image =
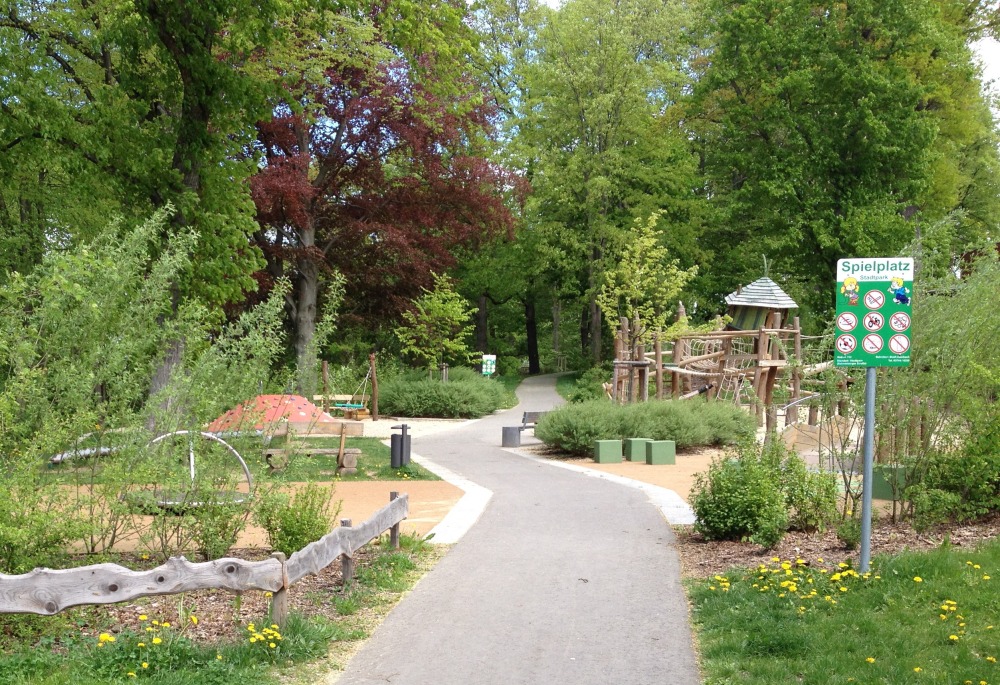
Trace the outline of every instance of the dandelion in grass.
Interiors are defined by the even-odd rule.
[[[141,667],[144,669],[148,669],[149,667],[149,666],[148,662],[142,662]]]
[[[172,625],[168,622],[164,622],[161,624],[163,628],[168,628]]]
[[[991,576],[987,575],[983,575],[983,580],[987,581],[991,579]]]
[[[950,635],[949,636],[949,640],[953,642],[955,642],[959,640],[959,639],[958,635],[952,634]]]
[[[159,637],[155,637],[151,640],[153,645],[158,645],[162,643],[162,639]]]
[[[916,667],[914,667],[913,671],[916,673],[920,673],[922,670],[922,668],[918,666]]]
[[[985,660],[991,663],[997,663],[997,661],[996,657],[992,656],[987,656]]]
[[[136,673],[131,671],[126,674],[127,676],[128,677],[133,678],[137,677]]]
[[[198,619],[195,615],[191,615],[190,614],[189,619],[192,624],[196,626],[198,623]]]
[[[877,660],[873,657],[867,657],[866,660],[866,662],[870,664],[875,662]]]
[[[276,648],[276,644],[274,642],[270,642],[269,645],[269,647],[273,649]]]
[[[923,581],[923,579],[919,576],[915,576],[913,579],[914,582],[918,583],[922,583]]]
[[[138,617],[140,621],[144,621],[148,620],[148,619],[147,615],[143,614],[142,614]]]
[[[146,646],[144,642],[140,642],[136,644],[138,648],[143,648]]]
[[[223,660],[223,656],[221,654],[217,654],[216,656],[216,660],[220,660],[219,661]]]

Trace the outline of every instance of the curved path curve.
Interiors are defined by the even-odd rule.
[[[336,681],[339,685],[390,683],[409,685],[605,685],[609,683],[691,685],[700,683],[672,532],[658,509],[638,490],[520,457],[499,447],[502,426],[519,424],[522,411],[550,409],[561,402],[554,390],[554,376],[527,378],[518,389],[519,406],[444,433],[413,440],[413,451],[495,493],[479,521],[389,615]]]

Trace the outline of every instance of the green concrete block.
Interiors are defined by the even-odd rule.
[[[595,463],[620,463],[622,460],[622,440],[599,440],[595,442],[594,459]]]
[[[676,463],[676,441],[668,440],[662,441],[649,441],[646,445],[646,463],[650,465],[672,465]]]
[[[650,439],[642,438],[630,438],[625,440],[624,451],[626,460],[631,461],[645,461],[646,455],[646,443],[650,442]]]
[[[907,481],[907,469],[903,466],[875,465],[873,469],[872,490],[873,499],[892,500],[894,496],[892,483],[895,482],[897,492],[896,496],[900,498]]]

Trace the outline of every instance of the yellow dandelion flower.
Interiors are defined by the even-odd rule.
[[[867,663],[873,663],[877,660],[873,657],[867,657],[866,660]]]
[[[949,640],[954,641],[958,641],[959,639],[960,638],[956,635],[954,634],[950,635],[949,636]]]
[[[818,563],[824,563],[824,559],[822,557],[818,557],[817,560]]]
[[[168,622],[164,622],[160,625],[165,628],[168,628],[172,625]]]
[[[271,628],[274,630],[280,630],[280,627],[276,624],[271,624]]]
[[[107,633],[101,633],[99,636],[99,643],[115,642],[115,637],[114,637]]]
[[[992,656],[988,656],[987,655],[986,660],[991,663],[996,663],[997,661],[996,657]]]
[[[144,621],[148,620],[148,619],[147,615],[143,614],[142,614],[138,617],[140,621]]]
[[[974,564],[973,567],[973,569],[978,570],[982,567],[978,564]]]
[[[138,644],[137,642],[137,647],[142,648],[143,648],[146,646],[144,642],[139,642]]]
[[[195,615],[191,615],[190,614],[189,619],[193,625],[197,625],[198,623],[198,619]]]
[[[136,673],[131,671],[127,673],[127,677],[131,677],[132,678],[137,677]]]
[[[257,638],[255,637],[250,637],[249,640],[250,643],[255,643],[257,640]]]
[[[154,637],[152,640],[152,644],[157,645],[161,644],[162,643],[162,639],[158,637]]]
[[[269,645],[269,647],[273,649],[276,648],[276,644],[274,642],[270,642]]]
[[[985,580],[987,581],[991,579],[991,576],[987,575],[983,575],[983,580]]]
[[[143,669],[148,669],[149,667],[149,666],[148,662],[142,662],[141,666],[142,666]]]
[[[152,623],[153,626],[159,626],[160,624],[157,620],[153,620]]]
[[[224,657],[220,654],[217,654],[216,657],[217,660],[222,660],[223,658]]]
[[[919,583],[923,582],[923,579],[919,576],[915,576],[913,579],[913,581]]]
[[[914,667],[913,671],[917,673],[921,672],[922,670],[922,668],[918,666],[919,667]]]

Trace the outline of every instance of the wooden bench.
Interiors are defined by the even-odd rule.
[[[519,430],[522,431],[529,428],[534,429],[539,419],[540,419],[549,412],[541,411],[528,411],[523,412],[522,423]]]

